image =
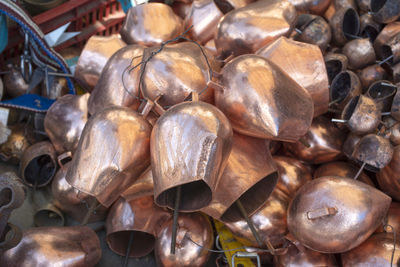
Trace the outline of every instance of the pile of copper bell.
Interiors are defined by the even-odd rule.
[[[166,267],[231,266],[368,266],[389,267],[400,266],[400,89],[400,0],[177,0],[139,4],[129,9],[119,34],[108,36],[92,36],[80,53],[73,81],[83,89],[79,95],[60,95],[44,116],[41,138],[29,136],[30,129],[18,124],[8,126],[10,133],[0,146],[1,160],[19,163],[19,175],[9,172],[0,174],[0,266],[95,266],[103,259],[105,249],[118,255],[117,266],[135,266],[132,259],[154,255],[156,265]],[[35,227],[25,228],[11,220],[25,202],[35,203],[32,214]],[[16,78],[3,77],[5,91],[18,86]]]

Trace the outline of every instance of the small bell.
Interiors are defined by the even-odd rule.
[[[344,45],[343,50],[343,54],[348,58],[349,64],[349,68],[355,70],[360,69],[369,65],[375,63],[376,59],[374,48],[369,38],[365,38],[363,39],[355,39],[348,42]]]
[[[349,40],[354,39],[354,36],[358,35],[360,28],[360,24],[359,17],[355,9],[348,7],[344,7],[336,11],[330,20],[330,24],[332,28],[332,36],[337,45],[343,45]]]
[[[396,21],[400,16],[400,6],[397,0],[370,0],[370,9],[372,13],[374,20],[380,23],[385,23],[385,24]]]
[[[385,70],[378,64],[374,64],[357,71],[357,73],[362,85],[362,88],[368,88],[375,82],[380,80],[384,80],[388,78],[388,76]]]
[[[342,54],[334,53],[329,53],[325,55],[324,59],[326,67],[329,80],[329,84],[331,84],[334,79],[337,75],[343,71],[346,71],[348,64],[348,60],[346,56]]]
[[[388,165],[381,169],[376,175],[378,183],[383,192],[384,192],[396,200],[400,202],[400,146],[394,147],[393,156],[391,160]]]
[[[343,153],[348,159],[353,160],[354,160],[352,156],[354,151],[354,149],[359,141],[360,141],[361,137],[351,132],[350,132],[344,142],[342,146],[342,151]]]
[[[306,43],[317,45],[322,50],[320,51],[325,51],[331,41],[331,37],[332,37],[330,25],[321,17],[316,15],[302,14],[298,16],[298,21],[296,27],[299,30],[295,36],[295,40]]]
[[[383,48],[382,50],[382,46],[386,44],[395,36],[399,33],[400,33],[400,22],[393,22],[388,24],[380,31],[380,32],[374,42],[374,46],[376,54],[377,54],[378,58],[385,59],[384,55],[382,54]]]
[[[360,18],[360,35],[365,38],[369,38],[371,42],[375,42],[374,41],[380,32],[381,30],[381,24],[377,23],[373,18],[372,14],[368,13],[364,13]]]
[[[390,111],[393,100],[394,97],[397,91],[397,86],[393,84],[388,81],[378,81],[374,83],[368,88],[368,89],[366,93],[367,96],[373,99],[377,103],[378,107],[378,109],[384,112]]]
[[[354,72],[348,70],[339,73],[333,80],[330,87],[330,95],[331,105],[339,109],[343,109],[346,104],[354,97],[361,94],[362,86],[361,88],[361,83],[358,77]]]

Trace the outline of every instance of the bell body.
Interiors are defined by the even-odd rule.
[[[89,97],[89,93],[82,95],[66,95],[58,99],[49,109],[46,114],[44,122],[45,130],[58,154],[61,154],[68,151],[73,153],[76,149],[82,132],[88,118],[88,112],[87,105]]]
[[[302,267],[315,266],[334,267],[338,266],[336,262],[335,258],[333,254],[325,254],[321,253],[305,248],[304,247],[302,252],[293,245],[290,245],[287,253],[283,255],[279,255],[274,257],[274,262],[276,267]]]
[[[354,149],[357,144],[360,140],[362,136],[360,136],[350,132],[347,136],[342,146],[342,151],[343,153],[348,159],[353,160],[354,160],[352,154],[353,156]]]
[[[128,107],[136,111],[140,104],[138,88],[141,65],[134,69],[131,69],[141,62],[144,49],[144,47],[137,45],[129,45],[122,48],[112,55],[106,64],[100,76],[99,81],[94,88],[89,98],[88,107],[90,114],[94,114],[114,105]]]
[[[348,60],[346,56],[342,54],[337,53],[333,53],[329,52],[331,53],[327,53],[324,57],[326,67],[329,80],[329,84],[332,84],[331,83],[338,74],[347,69],[348,64]]]
[[[329,6],[330,2],[330,0],[319,0],[315,1],[311,0],[289,0],[290,3],[293,4],[297,11],[301,12],[302,13],[309,13],[321,15],[324,14],[324,13]]]
[[[391,106],[391,116],[398,121],[400,121],[400,90],[397,90],[396,94],[394,95],[393,100]],[[396,86],[399,85],[398,83]]]
[[[372,98],[377,103],[378,107],[382,112],[386,112],[390,111],[393,100],[395,95],[397,91],[397,86],[388,81],[382,81],[382,80],[374,83],[369,87],[366,94],[367,96]]]
[[[130,184],[131,185],[148,166],[150,162],[150,140],[151,126],[141,115],[127,108],[121,107],[111,107],[100,112],[90,118],[84,128],[75,154],[72,160],[71,166],[68,170],[66,176],[67,182],[77,189],[83,192],[96,197],[99,202],[108,208]]]
[[[375,82],[379,80],[383,80],[387,79],[387,74],[385,70],[379,65],[378,64],[374,64],[357,71],[357,73],[361,82],[362,86],[364,89],[368,88]]]
[[[339,73],[336,76],[332,81],[330,88],[330,102],[334,102],[332,106],[338,109],[342,110],[345,106],[352,98],[361,94],[362,90],[361,82],[357,75],[351,71],[347,70]]]
[[[122,197],[127,201],[128,201],[144,196],[153,195],[154,189],[152,170],[150,166],[149,168],[145,170],[139,178],[121,194],[121,198]]]
[[[228,56],[232,54],[236,56],[255,52],[262,47],[272,42],[281,36],[289,36],[293,29],[297,18],[297,13],[293,5],[286,1],[275,0],[263,1],[265,0],[252,3],[246,6],[232,11],[228,13],[220,20],[215,40],[217,49],[220,54]]]
[[[292,142],[296,141],[307,132],[311,124],[313,114],[313,103],[310,94],[272,62],[260,56],[254,55],[242,55],[232,60],[226,64],[222,70],[222,76],[220,79],[221,87],[215,91],[215,102],[217,107],[222,110],[231,122],[233,129],[241,134],[261,138]]]
[[[369,38],[362,39],[355,39],[347,42],[343,48],[343,52],[349,60],[349,68],[356,70],[364,67],[371,64],[375,63],[376,59],[374,48]]]
[[[79,83],[84,88],[89,92],[93,90],[99,79],[101,73],[109,58],[117,51],[127,45],[120,39],[119,35],[106,36],[99,36],[95,35],[90,37],[85,46],[78,60],[74,74],[75,78]]]
[[[72,226],[68,227],[43,227],[33,228],[26,230],[20,243],[15,247],[4,252],[0,257],[0,261],[2,265],[11,267],[32,266],[41,266],[46,267],[61,266],[65,267],[94,266],[99,262],[101,257],[101,250],[99,240],[95,232],[88,227],[84,226]]]
[[[400,200],[400,146],[396,146],[393,151],[393,156],[389,164],[382,169],[377,173],[377,180],[379,185],[383,192],[384,192],[399,202]]]
[[[226,165],[232,144],[232,129],[228,120],[222,112],[212,105],[202,102],[185,102],[174,106],[165,112],[158,120],[151,133],[151,161],[154,184],[154,196],[156,203],[160,206],[167,206],[172,209],[175,205],[175,197],[176,187],[180,186],[182,190],[181,202],[179,210],[184,211],[193,211],[198,210],[206,206],[211,202],[212,194],[216,187]]]
[[[349,40],[354,39],[350,36],[357,36],[359,32],[360,28],[360,24],[359,17],[355,9],[351,7],[347,6],[335,10],[336,11],[330,19],[330,23],[332,30],[332,35],[334,42],[338,45],[343,45]]]
[[[297,24],[296,28],[300,29],[301,33],[297,33],[295,40],[300,41],[306,43],[317,45],[321,50],[321,51],[325,51],[331,41],[332,35],[330,26],[322,17],[314,15],[306,14],[299,15]]]
[[[393,22],[388,24],[381,30],[374,42],[374,46],[377,56],[382,59],[385,59],[383,52],[382,46],[388,43],[394,37],[400,32],[400,22]]]
[[[400,7],[398,1],[394,0],[388,0],[384,1],[376,0],[371,0],[370,4],[370,8],[372,12],[374,20],[381,23],[388,23],[396,21],[400,16]]]
[[[123,40],[128,44],[137,44],[145,46],[154,46],[159,45],[163,42],[175,38],[183,32],[183,21],[173,11],[171,7],[163,3],[144,3],[146,4],[138,5],[129,9],[120,33]]]
[[[9,72],[4,75],[3,78],[4,88],[5,94],[13,98],[28,93],[29,83],[26,82],[23,77],[21,73],[14,65],[8,63],[7,67]],[[35,89],[30,93],[39,93]]]
[[[372,42],[375,40],[382,28],[380,23],[376,22],[373,18],[372,14],[368,13],[366,13],[360,16],[360,35],[365,38],[369,38]],[[371,1],[369,0],[363,0],[366,1]]]
[[[288,227],[291,234],[300,242],[305,246],[314,250],[325,253],[339,253],[348,251],[357,246],[367,239],[377,228],[386,214],[391,202],[391,198],[380,191],[370,186],[352,179],[333,177],[323,177],[312,181],[300,188],[290,204],[288,210]]]

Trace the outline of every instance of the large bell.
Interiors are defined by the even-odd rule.
[[[154,187],[153,178],[151,167],[149,167],[149,168],[145,170],[139,178],[121,194],[121,198],[122,197],[127,201],[129,201],[135,199],[139,197],[150,195],[153,195],[154,191]]]
[[[400,146],[396,146],[393,150],[393,156],[391,160],[388,165],[387,165],[376,174],[377,180],[379,185],[383,192],[389,195],[398,201],[400,201]]]

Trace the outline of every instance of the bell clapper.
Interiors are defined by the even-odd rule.
[[[178,218],[179,212],[179,208],[181,196],[181,186],[178,186],[176,189],[176,195],[174,208],[173,219],[172,234],[171,239],[171,243],[170,254],[175,254],[176,240],[177,230]]]
[[[96,204],[98,204],[96,199],[94,199],[94,200],[88,209],[87,213],[86,213],[84,218],[81,224],[82,225],[86,225],[88,222],[91,216],[91,215],[96,209],[98,205]]]
[[[241,214],[247,223],[253,235],[256,240],[258,245],[261,247],[263,246],[263,244],[259,235],[253,223],[248,216],[247,213],[240,200],[238,199],[236,202],[237,207],[238,207]]]
[[[129,237],[129,240],[126,252],[125,261],[124,259],[123,267],[127,267],[128,266],[129,258],[130,253],[133,241],[134,232],[132,230]]]
[[[366,162],[363,162],[363,163],[360,168],[356,174],[353,179],[356,180],[357,180],[359,176],[364,168],[366,164]]]

